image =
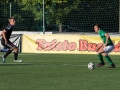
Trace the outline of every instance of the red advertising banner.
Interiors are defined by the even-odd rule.
[[[22,53],[63,53],[80,54],[96,54],[96,51],[95,51],[97,47],[99,47],[102,41],[98,35],[90,35],[74,34],[45,34],[46,35],[42,34],[43,35],[39,34],[24,34],[22,38]],[[115,44],[115,47],[111,54],[119,54],[120,52],[120,48],[119,39],[120,41],[119,37],[115,36],[112,39]]]

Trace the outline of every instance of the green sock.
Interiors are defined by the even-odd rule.
[[[100,54],[98,54],[98,57],[101,63],[104,63],[103,58],[104,57]]]
[[[106,60],[111,64],[114,64],[109,56],[105,56]]]

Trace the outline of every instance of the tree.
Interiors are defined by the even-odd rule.
[[[62,17],[63,17],[71,11],[71,10],[76,9],[77,9],[78,6],[80,2],[80,0],[45,0],[45,15],[46,23],[49,24],[50,24],[54,22],[56,24],[58,24],[62,22]],[[33,19],[38,20],[42,20],[42,7],[43,9],[42,4],[43,4],[42,0],[17,0],[15,1],[19,3],[19,5],[23,5],[22,11],[23,10],[32,12],[35,16],[35,18]]]

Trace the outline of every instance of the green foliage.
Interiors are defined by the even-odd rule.
[[[70,11],[77,9],[80,2],[80,0],[74,0],[71,2],[68,0],[69,1],[64,2],[66,1],[60,2],[52,2],[52,3],[47,5],[46,10],[46,19],[50,21],[48,22],[52,22],[50,23],[55,22],[57,24],[62,23],[62,19],[65,15],[69,14]]]
[[[0,0],[0,3],[8,3],[10,1],[8,0]]]
[[[47,23],[50,24],[51,22],[55,22],[57,24],[61,22],[62,22],[62,17],[64,17],[64,15],[68,14],[70,11],[77,8],[80,2],[80,0],[73,0],[71,4],[71,2],[68,1],[70,0],[45,0],[45,18]],[[32,12],[35,16],[35,18],[33,19],[38,20],[42,20],[43,7],[43,3],[42,0],[17,0],[19,1],[15,1],[19,3],[19,5],[23,5],[22,11],[23,10]]]
[[[93,31],[93,27],[92,25],[96,23],[100,23],[105,30],[109,32],[118,32],[119,28],[119,1],[117,0],[111,1],[113,0],[44,0],[45,2],[45,21],[46,27],[50,25],[51,27],[54,23],[56,26],[60,23],[62,23],[64,26],[63,31],[76,32],[82,32],[80,31],[87,32],[85,31],[89,32]],[[23,21],[21,24],[17,23],[18,25],[23,26],[22,23],[27,23],[28,26],[26,26],[26,28],[30,26],[33,25],[33,30],[37,22],[37,27],[38,27],[42,28],[43,10],[43,0],[15,0],[13,1],[12,2],[12,16],[15,16],[18,20],[16,21]],[[1,23],[5,17],[5,19],[8,18],[10,15],[10,10],[9,0],[0,0],[0,14],[2,21],[1,19]],[[58,31],[58,27],[55,27],[54,31]],[[54,26],[53,27],[51,30],[53,30]],[[24,28],[25,30],[25,27],[21,27]],[[6,22],[5,20],[4,22]],[[39,25],[38,23],[39,21]]]

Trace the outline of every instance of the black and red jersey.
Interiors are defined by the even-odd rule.
[[[12,25],[8,24],[8,26],[6,26],[4,30],[6,31],[6,39],[9,40],[12,33],[13,27]]]

